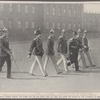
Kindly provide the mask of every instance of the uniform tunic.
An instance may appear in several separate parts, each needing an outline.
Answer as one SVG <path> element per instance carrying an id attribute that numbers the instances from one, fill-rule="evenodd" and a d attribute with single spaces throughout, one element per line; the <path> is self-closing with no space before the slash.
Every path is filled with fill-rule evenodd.
<path id="1" fill-rule="evenodd" d="M 47 44 L 46 53 L 48 55 L 54 55 L 54 40 L 52 36 L 49 36 L 47 40 Z"/>
<path id="2" fill-rule="evenodd" d="M 78 43 L 77 39 L 71 38 L 69 42 L 69 57 L 71 61 L 71 63 L 75 63 L 75 68 L 77 72 L 79 70 L 78 61 Z"/>
<path id="3" fill-rule="evenodd" d="M 57 52 L 62 54 L 66 54 L 67 52 L 67 40 L 62 36 L 60 36 L 58 40 L 58 48 Z"/>
<path id="4" fill-rule="evenodd" d="M 82 49 L 83 45 L 82 47 L 82 37 L 78 36 L 77 37 L 78 45 L 79 49 Z"/>
<path id="5" fill-rule="evenodd" d="M 33 39 L 33 40 L 29 50 L 29 56 L 30 54 L 31 56 L 33 51 L 33 55 L 44 56 L 43 55 L 44 51 L 43 50 L 43 44 L 41 39 L 40 38 L 37 38 Z"/>
<path id="6" fill-rule="evenodd" d="M 83 37 L 82 39 L 82 43 L 85 48 L 83 49 L 87 51 L 89 48 L 88 44 L 88 40 L 87 37 Z"/>
<path id="7" fill-rule="evenodd" d="M 7 38 L 5 37 L 0 37 L 0 71 L 1 71 L 3 66 L 6 61 L 7 63 L 7 77 L 10 78 L 11 76 L 11 60 L 9 52 L 11 51 L 9 47 L 9 42 Z"/>

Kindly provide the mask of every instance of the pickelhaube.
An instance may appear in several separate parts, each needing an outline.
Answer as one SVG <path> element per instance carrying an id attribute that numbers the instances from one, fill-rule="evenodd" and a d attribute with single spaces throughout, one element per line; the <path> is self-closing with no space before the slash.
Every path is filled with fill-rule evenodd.
<path id="1" fill-rule="evenodd" d="M 80 31 L 81 33 L 81 29 L 80 28 L 77 32 L 79 33 Z"/>
<path id="2" fill-rule="evenodd" d="M 85 28 L 84 33 L 87 33 L 87 30 Z"/>
<path id="3" fill-rule="evenodd" d="M 50 33 L 54 33 L 54 30 L 52 29 L 51 28 Z"/>
<path id="4" fill-rule="evenodd" d="M 35 30 L 34 33 L 34 35 L 38 35 L 42 33 L 41 32 L 37 30 Z"/>
<path id="5" fill-rule="evenodd" d="M 65 32 L 65 29 L 63 29 L 62 32 Z"/>
<path id="6" fill-rule="evenodd" d="M 6 30 L 8 29 L 4 27 L 2 30 L 4 32 L 8 31 Z"/>

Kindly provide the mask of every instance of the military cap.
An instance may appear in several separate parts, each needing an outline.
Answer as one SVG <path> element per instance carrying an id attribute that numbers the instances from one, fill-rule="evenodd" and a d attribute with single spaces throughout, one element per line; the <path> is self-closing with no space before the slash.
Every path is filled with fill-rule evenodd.
<path id="1" fill-rule="evenodd" d="M 34 35 L 38 35 L 41 34 L 39 31 L 35 30 L 34 33 Z"/>
<path id="2" fill-rule="evenodd" d="M 85 28 L 84 33 L 87 33 L 87 30 Z"/>
<path id="3" fill-rule="evenodd" d="M 77 32 L 79 32 L 77 33 L 81 32 L 80 28 Z"/>
<path id="4" fill-rule="evenodd" d="M 52 29 L 51 28 L 50 33 L 54 33 L 54 30 Z"/>
<path id="5" fill-rule="evenodd" d="M 2 30 L 4 32 L 8 31 L 6 30 L 8 29 L 4 27 Z"/>
<path id="6" fill-rule="evenodd" d="M 65 29 L 63 29 L 62 32 L 65 32 Z"/>

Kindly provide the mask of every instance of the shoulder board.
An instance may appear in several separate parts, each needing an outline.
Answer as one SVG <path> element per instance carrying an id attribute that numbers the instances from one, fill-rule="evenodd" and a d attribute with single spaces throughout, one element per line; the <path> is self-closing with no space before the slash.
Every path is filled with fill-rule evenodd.
<path id="1" fill-rule="evenodd" d="M 60 35 L 58 39 L 61 39 L 63 37 L 61 36 Z"/>
<path id="2" fill-rule="evenodd" d="M 51 36 L 49 36 L 48 39 L 51 39 Z"/>
<path id="3" fill-rule="evenodd" d="M 73 39 L 74 38 L 70 38 L 69 41 L 72 41 Z"/>

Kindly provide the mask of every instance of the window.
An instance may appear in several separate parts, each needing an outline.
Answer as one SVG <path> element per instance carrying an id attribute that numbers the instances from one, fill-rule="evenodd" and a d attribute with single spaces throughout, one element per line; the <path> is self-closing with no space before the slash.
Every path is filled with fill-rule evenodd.
<path id="1" fill-rule="evenodd" d="M 58 23 L 57 28 L 60 29 L 60 23 Z"/>
<path id="2" fill-rule="evenodd" d="M 53 21 L 53 28 L 55 28 L 55 23 Z"/>
<path id="3" fill-rule="evenodd" d="M 53 15 L 55 15 L 55 8 L 53 8 Z"/>
<path id="4" fill-rule="evenodd" d="M 28 6 L 26 4 L 25 9 L 25 13 L 28 13 Z"/>
<path id="5" fill-rule="evenodd" d="M 48 16 L 49 14 L 49 8 L 47 6 L 47 12 L 46 10 Z"/>
<path id="6" fill-rule="evenodd" d="M 19 5 L 18 5 L 18 10 L 19 14 L 21 10 L 21 6 Z"/>
<path id="7" fill-rule="evenodd" d="M 66 27 L 65 22 L 63 25 L 63 29 L 67 28 Z"/>
<path id="8" fill-rule="evenodd" d="M 74 11 L 74 14 L 76 14 L 76 11 Z"/>
<path id="9" fill-rule="evenodd" d="M 36 27 L 35 26 L 35 22 L 32 22 L 32 28 Z"/>
<path id="10" fill-rule="evenodd" d="M 21 28 L 21 21 L 18 21 L 18 28 Z"/>
<path id="11" fill-rule="evenodd" d="M 4 9 L 4 5 L 2 4 L 0 4 L 0 11 L 3 11 Z"/>
<path id="12" fill-rule="evenodd" d="M 58 16 L 62 15 L 60 13 L 60 8 L 58 11 Z"/>
<path id="13" fill-rule="evenodd" d="M 80 24 L 78 24 L 78 28 L 80 29 Z"/>
<path id="14" fill-rule="evenodd" d="M 2 20 L 0 20 L 0 27 L 4 27 L 4 21 Z"/>
<path id="15" fill-rule="evenodd" d="M 8 24 L 9 22 L 9 28 L 12 29 L 12 20 L 9 20 Z"/>
<path id="16" fill-rule="evenodd" d="M 9 11 L 12 12 L 12 4 L 9 4 Z"/>
<path id="17" fill-rule="evenodd" d="M 64 8 L 64 13 L 66 13 L 66 10 Z"/>
<path id="18" fill-rule="evenodd" d="M 33 5 L 32 10 L 33 15 L 35 12 L 35 7 Z"/>
<path id="19" fill-rule="evenodd" d="M 69 24 L 69 29 L 71 29 L 71 24 Z"/>
<path id="20" fill-rule="evenodd" d="M 74 29 L 76 26 L 76 24 L 74 24 Z"/>
<path id="21" fill-rule="evenodd" d="M 47 22 L 46 25 L 47 29 L 49 29 L 49 22 Z"/>
<path id="22" fill-rule="evenodd" d="M 25 23 L 25 27 L 28 28 L 29 28 L 29 22 L 27 20 Z"/>
<path id="23" fill-rule="evenodd" d="M 69 15 L 71 13 L 70 9 L 69 11 Z"/>

